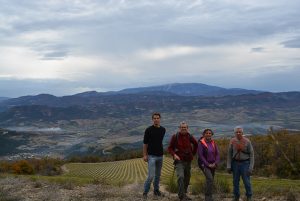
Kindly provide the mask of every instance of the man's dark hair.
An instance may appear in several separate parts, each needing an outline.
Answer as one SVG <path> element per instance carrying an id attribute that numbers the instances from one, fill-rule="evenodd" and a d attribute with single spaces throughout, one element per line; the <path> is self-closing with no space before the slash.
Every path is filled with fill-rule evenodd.
<path id="1" fill-rule="evenodd" d="M 161 114 L 157 112 L 155 112 L 152 114 L 152 118 L 153 120 L 154 116 L 159 116 L 159 118 L 161 118 Z"/>

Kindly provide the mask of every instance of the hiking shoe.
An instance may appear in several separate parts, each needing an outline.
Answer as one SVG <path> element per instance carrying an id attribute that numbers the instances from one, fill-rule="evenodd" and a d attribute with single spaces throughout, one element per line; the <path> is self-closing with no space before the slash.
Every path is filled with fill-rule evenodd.
<path id="1" fill-rule="evenodd" d="M 239 197 L 235 197 L 234 196 L 233 201 L 239 201 Z"/>
<path id="2" fill-rule="evenodd" d="M 185 201 L 191 201 L 193 199 L 189 197 L 190 196 L 185 195 L 184 197 Z"/>
<path id="3" fill-rule="evenodd" d="M 164 197 L 164 195 L 161 191 L 157 190 L 154 190 L 154 195 L 160 197 Z"/>
<path id="4" fill-rule="evenodd" d="M 211 196 L 205 196 L 205 201 L 214 201 L 213 197 Z"/>
<path id="5" fill-rule="evenodd" d="M 182 197 L 180 198 L 179 196 L 179 200 L 182 201 L 186 201 L 184 197 Z"/>
<path id="6" fill-rule="evenodd" d="M 186 196 L 183 197 L 178 199 L 181 201 L 191 201 L 192 199 L 190 197 Z"/>
<path id="7" fill-rule="evenodd" d="M 143 195 L 143 200 L 147 200 L 147 193 L 144 192 Z"/>

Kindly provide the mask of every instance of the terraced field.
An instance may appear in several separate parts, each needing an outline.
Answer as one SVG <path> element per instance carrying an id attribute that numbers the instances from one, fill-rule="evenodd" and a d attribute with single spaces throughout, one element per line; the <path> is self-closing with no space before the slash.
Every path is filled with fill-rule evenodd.
<path id="1" fill-rule="evenodd" d="M 65 165 L 67 172 L 63 176 L 86 178 L 104 180 L 115 183 L 129 183 L 140 182 L 144 181 L 147 175 L 147 164 L 140 158 L 138 159 L 133 159 L 124 161 L 120 161 L 97 163 L 70 163 Z M 164 157 L 162 172 L 162 180 L 166 180 L 172 174 L 173 170 L 173 160 L 167 157 Z"/>

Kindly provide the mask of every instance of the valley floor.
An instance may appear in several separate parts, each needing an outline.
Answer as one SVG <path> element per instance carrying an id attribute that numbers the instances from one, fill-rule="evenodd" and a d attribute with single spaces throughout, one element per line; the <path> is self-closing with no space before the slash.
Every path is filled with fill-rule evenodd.
<path id="1" fill-rule="evenodd" d="M 0 200 L 3 201 L 97 201 L 101 200 L 106 201 L 135 201 L 142 200 L 143 185 L 140 183 L 132 184 L 124 186 L 116 186 L 100 184 L 92 184 L 76 185 L 70 182 L 61 183 L 57 183 L 36 179 L 2 175 L 0 178 Z M 264 197 L 261 195 L 258 197 L 254 197 L 254 201 L 270 201 L 268 200 L 280 201 L 287 200 L 288 196 L 282 196 Z M 164 191 L 165 197 L 158 200 L 164 201 L 171 200 L 177 201 L 178 199 L 176 194 L 165 192 Z M 231 195 L 215 195 L 215 201 L 231 201 Z M 197 196 L 189 195 L 195 200 L 204 200 L 203 195 Z M 149 192 L 149 200 L 153 200 L 152 192 Z M 294 200 L 298 200 L 296 196 Z M 299 196 L 299 194 L 295 195 Z"/>

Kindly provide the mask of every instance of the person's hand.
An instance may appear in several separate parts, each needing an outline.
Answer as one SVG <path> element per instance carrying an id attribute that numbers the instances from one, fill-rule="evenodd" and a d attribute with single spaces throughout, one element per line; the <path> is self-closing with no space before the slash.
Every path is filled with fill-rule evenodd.
<path id="1" fill-rule="evenodd" d="M 247 172 L 247 176 L 251 176 L 252 174 L 252 170 L 248 170 Z"/>
<path id="2" fill-rule="evenodd" d="M 214 162 L 213 164 L 209 164 L 209 168 L 214 169 L 216 168 L 216 166 Z"/>
<path id="3" fill-rule="evenodd" d="M 231 168 L 227 168 L 227 171 L 230 175 L 232 173 L 232 169 Z"/>
<path id="4" fill-rule="evenodd" d="M 174 154 L 174 160 L 180 161 L 180 157 L 176 154 Z"/>
<path id="5" fill-rule="evenodd" d="M 146 162 L 148 162 L 148 155 L 144 155 L 146 156 L 143 156 L 143 160 Z"/>

